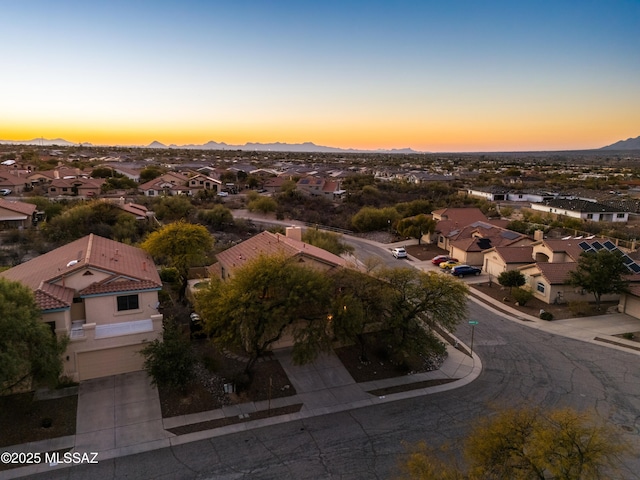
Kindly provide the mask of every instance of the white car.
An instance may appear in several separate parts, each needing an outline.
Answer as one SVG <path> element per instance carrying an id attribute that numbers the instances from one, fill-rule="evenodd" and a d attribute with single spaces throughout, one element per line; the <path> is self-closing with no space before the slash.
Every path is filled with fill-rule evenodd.
<path id="1" fill-rule="evenodd" d="M 392 255 L 397 259 L 403 258 L 407 258 L 407 253 L 404 247 L 397 247 L 392 250 Z"/>
<path id="2" fill-rule="evenodd" d="M 11 189 L 7 189 L 3 188 L 4 189 L 0 189 L 0 195 L 5 196 L 6 196 L 12 193 L 12 191 Z"/>
<path id="3" fill-rule="evenodd" d="M 221 191 L 217 193 L 217 196 L 224 197 L 226 197 L 230 194 L 227 192 Z"/>

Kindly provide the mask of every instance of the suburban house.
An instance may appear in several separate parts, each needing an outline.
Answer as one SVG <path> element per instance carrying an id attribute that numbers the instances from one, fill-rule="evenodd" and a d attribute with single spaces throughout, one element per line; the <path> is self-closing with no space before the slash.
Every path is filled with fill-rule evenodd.
<path id="1" fill-rule="evenodd" d="M 633 317 L 640 319 L 640 284 L 631 284 L 629 288 L 628 292 L 621 294 L 618 306 L 618 310 L 620 313 L 624 313 Z"/>
<path id="2" fill-rule="evenodd" d="M 491 276 L 495 278 L 505 271 L 511 271 L 532 263 L 533 259 L 533 247 L 530 245 L 521 245 L 519 246 L 501 246 L 488 249 L 483 252 L 484 258 L 483 270 Z"/>
<path id="3" fill-rule="evenodd" d="M 9 201 L 0 197 L 0 229 L 17 228 L 30 228 L 34 223 L 34 217 L 36 210 L 36 205 L 29 203 L 17 201 Z"/>
<path id="4" fill-rule="evenodd" d="M 25 188 L 29 183 L 26 177 L 27 174 L 23 171 L 4 168 L 0 169 L 0 189 L 6 189 L 11 190 L 12 194 L 17 194 L 23 192 Z"/>
<path id="5" fill-rule="evenodd" d="M 594 250 L 605 248 L 615 251 L 616 247 L 612 242 L 596 239 L 567 238 L 563 239 L 540 239 L 531 244 L 532 263 L 516 268 L 524 274 L 527 287 L 534 293 L 535 297 L 547 303 L 563 303 L 571 301 L 592 301 L 593 297 L 582 289 L 567 284 L 569 273 L 575 269 L 581 254 L 595 246 Z M 620 297 L 616 294 L 601 297 L 603 301 L 615 301 Z M 630 269 L 629 280 L 633 282 L 640 280 Z M 640 266 L 634 264 L 634 269 L 640 270 Z M 634 263 L 630 258 L 627 263 Z"/>
<path id="6" fill-rule="evenodd" d="M 623 209 L 618 209 L 597 202 L 581 199 L 554 199 L 539 203 L 531 203 L 531 209 L 537 211 L 549 213 L 553 215 L 557 215 L 580 219 L 585 221 L 604 222 L 628 222 L 629 213 Z"/>
<path id="7" fill-rule="evenodd" d="M 190 195 L 190 189 L 187 184 L 188 178 L 179 173 L 167 172 L 156 178 L 142 184 L 137 188 L 146 196 L 159 196 L 186 195 Z"/>
<path id="8" fill-rule="evenodd" d="M 557 195 L 549 192 L 534 190 L 529 191 L 521 190 L 511 190 L 495 186 L 494 187 L 480 188 L 472 188 L 465 190 L 465 193 L 471 196 L 485 199 L 489 201 L 500 202 L 500 201 L 541 203 L 550 200 L 555 199 Z"/>
<path id="9" fill-rule="evenodd" d="M 207 190 L 215 192 L 218 192 L 222 190 L 222 183 L 220 180 L 204 174 L 202 173 L 198 173 L 188 179 L 188 185 L 190 189 L 192 195 L 198 192 L 198 191 Z"/>
<path id="10" fill-rule="evenodd" d="M 461 262 L 467 264 L 480 266 L 484 265 L 484 252 L 489 249 L 502 246 L 505 247 L 511 246 L 513 247 L 530 245 L 533 241 L 531 238 L 523 234 L 500 227 L 486 222 L 478 221 L 466 226 L 457 231 L 451 232 L 446 238 L 447 250 L 452 257 L 456 258 Z"/>
<path id="11" fill-rule="evenodd" d="M 154 262 L 143 250 L 91 234 L 3 272 L 0 276 L 13 281 L 19 281 L 33 290 L 36 301 L 42 312 L 42 321 L 50 326 L 53 333 L 59 336 L 70 336 L 70 342 L 63 356 L 64 374 L 77 381 L 142 370 L 144 358 L 138 353 L 144 344 L 162 336 L 162 314 L 158 313 L 158 292 L 163 287 Z"/>
<path id="12" fill-rule="evenodd" d="M 216 276 L 224 280 L 232 276 L 235 270 L 261 255 L 272 255 L 279 254 L 297 258 L 299 262 L 316 269 L 326 272 L 349 266 L 347 260 L 318 247 L 306 243 L 301 240 L 303 230 L 299 227 L 287 227 L 286 235 L 276 234 L 266 231 L 260 233 L 243 242 L 216 255 L 217 262 L 208 268 L 209 276 Z"/>
<path id="13" fill-rule="evenodd" d="M 100 195 L 102 186 L 106 180 L 102 178 L 87 178 L 80 177 L 76 178 L 61 178 L 52 180 L 47 187 L 47 192 L 50 197 L 63 196 L 73 196 L 96 197 Z"/>
<path id="14" fill-rule="evenodd" d="M 323 178 L 311 176 L 306 176 L 297 182 L 296 187 L 298 191 L 308 196 L 317 197 L 323 197 L 331 199 L 340 198 L 345 192 L 340 189 L 340 182 L 335 180 L 327 180 Z"/>

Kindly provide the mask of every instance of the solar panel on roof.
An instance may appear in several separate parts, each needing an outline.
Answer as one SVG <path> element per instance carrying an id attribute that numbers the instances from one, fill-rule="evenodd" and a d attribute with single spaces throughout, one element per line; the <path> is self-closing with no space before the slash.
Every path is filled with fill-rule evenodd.
<path id="1" fill-rule="evenodd" d="M 610 251 L 615 250 L 617 247 L 611 241 L 607 241 L 603 244 L 604 246 L 604 247 Z"/>
<path id="2" fill-rule="evenodd" d="M 603 245 L 596 241 L 594 243 L 593 241 L 591 245 L 594 249 L 599 250 L 600 250 L 604 248 Z"/>
<path id="3" fill-rule="evenodd" d="M 591 249 L 591 245 L 588 243 L 583 241 L 578 244 L 579 247 L 585 251 L 587 251 Z"/>
<path id="4" fill-rule="evenodd" d="M 624 264 L 628 266 L 629 265 L 635 262 L 633 261 L 635 260 L 631 259 L 628 255 L 623 255 L 622 258 Z"/>
<path id="5" fill-rule="evenodd" d="M 640 267 L 638 264 L 634 263 L 633 263 L 627 267 L 635 273 L 640 273 Z"/>
<path id="6" fill-rule="evenodd" d="M 503 231 L 502 233 L 501 231 L 501 236 L 507 239 L 512 240 L 517 238 L 521 235 L 519 233 L 510 231 Z"/>

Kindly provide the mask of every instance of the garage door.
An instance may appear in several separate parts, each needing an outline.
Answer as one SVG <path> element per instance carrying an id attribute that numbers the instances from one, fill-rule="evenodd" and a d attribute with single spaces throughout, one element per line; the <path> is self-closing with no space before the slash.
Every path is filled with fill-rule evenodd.
<path id="1" fill-rule="evenodd" d="M 79 380 L 85 380 L 101 377 L 126 373 L 143 369 L 144 358 L 138 353 L 141 347 L 140 344 L 118 347 L 103 350 L 86 352 L 78 352 L 77 356 Z"/>

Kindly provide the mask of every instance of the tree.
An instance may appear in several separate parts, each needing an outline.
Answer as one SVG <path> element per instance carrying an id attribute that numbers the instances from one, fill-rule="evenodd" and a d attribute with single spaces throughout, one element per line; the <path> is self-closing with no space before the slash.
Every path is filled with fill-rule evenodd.
<path id="1" fill-rule="evenodd" d="M 376 276 L 387 284 L 388 290 L 383 328 L 386 330 L 388 342 L 398 354 L 409 353 L 421 353 L 426 350 L 444 350 L 443 345 L 433 333 L 433 329 L 438 326 L 451 330 L 466 317 L 468 288 L 461 282 L 453 278 L 433 272 L 423 272 L 410 268 L 395 268 L 391 269 L 380 269 Z"/>
<path id="2" fill-rule="evenodd" d="M 519 287 L 523 286 L 527 282 L 524 276 L 521 271 L 515 270 L 507 270 L 509 271 L 504 271 L 499 274 L 498 279 L 499 284 L 504 287 L 509 287 L 511 294 L 513 287 Z"/>
<path id="3" fill-rule="evenodd" d="M 233 216 L 230 209 L 220 204 L 216 204 L 210 209 L 198 211 L 198 219 L 211 227 L 219 230 L 226 226 L 234 224 Z"/>
<path id="4" fill-rule="evenodd" d="M 577 262 L 577 268 L 569 273 L 568 284 L 582 288 L 588 292 L 593 293 L 596 303 L 597 310 L 600 310 L 601 299 L 602 295 L 611 294 L 619 294 L 627 291 L 628 287 L 628 282 L 622 277 L 629 273 L 623 262 L 622 255 L 617 251 L 610 251 L 603 249 L 596 252 L 583 252 Z"/>
<path id="5" fill-rule="evenodd" d="M 423 235 L 429 233 L 434 233 L 437 223 L 429 215 L 421 214 L 413 217 L 405 218 L 401 220 L 397 223 L 396 229 L 400 235 L 418 239 L 418 244 L 420 244 Z"/>
<path id="6" fill-rule="evenodd" d="M 452 462 L 443 462 L 434 451 L 427 448 L 424 443 L 418 445 L 401 464 L 401 470 L 412 473 L 411 478 L 420 479 L 462 480 L 499 479 L 551 479 L 574 480 L 615 478 L 616 466 L 619 456 L 627 451 L 627 447 L 621 442 L 618 432 L 608 425 L 602 425 L 591 416 L 568 409 L 545 411 L 538 409 L 509 409 L 491 417 L 484 417 L 473 429 L 464 446 L 464 453 L 468 460 L 468 472 L 464 471 Z"/>
<path id="7" fill-rule="evenodd" d="M 344 269 L 332 276 L 335 294 L 331 310 L 331 315 L 333 334 L 339 341 L 347 343 L 354 342 L 360 346 L 360 357 L 362 361 L 367 361 L 365 354 L 366 343 L 365 338 L 365 333 L 372 331 L 373 327 L 383 325 L 385 318 L 385 308 L 387 304 L 386 296 L 389 292 L 386 283 L 367 274 L 350 269 Z"/>
<path id="8" fill-rule="evenodd" d="M 33 291 L 19 282 L 15 282 L 0 278 L 0 392 L 10 391 L 14 387 L 29 379 L 35 382 L 45 382 L 51 384 L 55 384 L 61 375 L 63 368 L 61 355 L 65 350 L 68 342 L 67 338 L 58 339 L 47 324 L 41 322 L 41 313 L 36 304 Z"/>
<path id="9" fill-rule="evenodd" d="M 140 173 L 140 183 L 145 183 L 156 178 L 161 176 L 165 170 L 159 167 L 151 165 L 144 168 Z"/>
<path id="10" fill-rule="evenodd" d="M 395 208 L 391 207 L 380 209 L 369 207 L 364 207 L 352 217 L 352 224 L 355 229 L 361 232 L 364 232 L 380 230 L 386 230 L 391 228 L 399 218 L 399 214 Z"/>
<path id="11" fill-rule="evenodd" d="M 294 340 L 293 355 L 295 362 L 304 363 L 312 360 L 318 353 L 331 347 L 327 327 L 331 292 L 329 279 L 321 272 L 298 263 L 296 257 L 288 258 L 278 255 L 268 256 L 262 255 L 234 271 L 230 279 L 210 282 L 209 286 L 199 291 L 196 296 L 196 308 L 205 325 L 205 329 L 217 345 L 244 349 L 249 358 L 244 372 L 250 373 L 257 359 L 264 355 L 286 332 L 291 333 Z"/>
<path id="12" fill-rule="evenodd" d="M 214 241 L 205 226 L 192 224 L 182 221 L 178 221 L 167 225 L 156 231 L 151 233 L 140 246 L 162 264 L 176 268 L 180 275 L 182 282 L 180 297 L 184 298 L 187 285 L 189 268 L 198 265 L 202 265 L 206 258 L 208 252 L 212 249 Z"/>
<path id="13" fill-rule="evenodd" d="M 323 249 L 335 254 L 336 255 L 341 255 L 344 253 L 350 253 L 355 250 L 352 246 L 341 241 L 341 235 L 327 231 L 320 230 L 316 228 L 317 229 L 307 229 L 302 236 L 302 240 L 305 242 Z"/>
<path id="14" fill-rule="evenodd" d="M 247 206 L 247 207 L 250 212 L 258 211 L 257 212 L 265 214 L 275 211 L 278 205 L 276 201 L 270 197 L 260 196 L 254 200 L 250 201 Z"/>
<path id="15" fill-rule="evenodd" d="M 144 368 L 149 374 L 154 385 L 163 386 L 174 389 L 179 389 L 184 392 L 195 375 L 195 357 L 189 341 L 180 331 L 172 319 L 167 319 L 164 325 L 163 340 L 156 339 L 145 346 L 140 352 L 144 357 Z"/>

